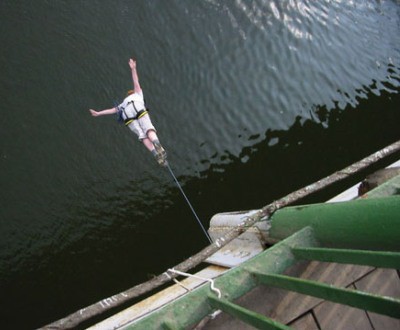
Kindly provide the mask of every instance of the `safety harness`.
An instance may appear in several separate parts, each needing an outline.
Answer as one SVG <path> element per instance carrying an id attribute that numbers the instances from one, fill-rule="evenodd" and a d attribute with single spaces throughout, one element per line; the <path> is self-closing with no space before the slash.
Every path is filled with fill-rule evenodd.
<path id="1" fill-rule="evenodd" d="M 124 113 L 125 117 L 123 120 L 124 124 L 127 126 L 135 120 L 139 119 L 144 116 L 148 113 L 148 111 L 147 109 L 143 109 L 138 111 L 135 105 L 134 101 L 129 101 L 127 104 L 127 108 L 131 103 L 136 113 L 136 115 L 132 117 L 133 116 L 128 116 L 126 112 L 125 111 L 126 108 L 125 108 L 120 109 L 118 106 L 119 115 L 120 113 L 122 116 L 122 112 Z"/>

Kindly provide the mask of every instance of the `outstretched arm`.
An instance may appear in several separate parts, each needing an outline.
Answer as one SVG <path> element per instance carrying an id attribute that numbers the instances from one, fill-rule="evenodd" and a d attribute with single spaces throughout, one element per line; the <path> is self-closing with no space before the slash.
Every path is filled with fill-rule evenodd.
<path id="1" fill-rule="evenodd" d="M 90 112 L 92 116 L 96 117 L 99 116 L 113 114 L 117 112 L 117 108 L 115 107 L 113 108 L 107 109 L 99 111 L 96 111 L 92 109 L 89 109 Z"/>
<path id="2" fill-rule="evenodd" d="M 137 93 L 141 93 L 142 91 L 139 81 L 139 78 L 137 73 L 136 64 L 136 60 L 130 59 L 129 61 L 129 65 L 131 69 L 132 77 L 134 88 L 134 92 Z"/>

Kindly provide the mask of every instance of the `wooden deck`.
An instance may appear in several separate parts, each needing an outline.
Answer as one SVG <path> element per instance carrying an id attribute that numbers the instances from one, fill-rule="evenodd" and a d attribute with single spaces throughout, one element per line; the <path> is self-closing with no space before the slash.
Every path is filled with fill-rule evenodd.
<path id="1" fill-rule="evenodd" d="M 251 310 L 270 317 L 295 329 L 311 330 L 316 329 L 352 329 L 356 330 L 381 329 L 400 329 L 400 320 L 364 311 L 354 308 L 291 292 L 288 293 L 284 290 L 259 286 L 237 300 L 236 303 Z M 398 270 L 386 269 L 378 269 L 371 267 L 318 262 L 303 262 L 287 270 L 285 274 L 322 282 L 342 287 L 357 289 L 372 293 L 398 298 L 400 297 L 400 275 Z M 245 330 L 253 328 L 222 312 L 214 319 L 205 320 L 194 329 L 199 330 L 221 330 L 226 329 Z"/>

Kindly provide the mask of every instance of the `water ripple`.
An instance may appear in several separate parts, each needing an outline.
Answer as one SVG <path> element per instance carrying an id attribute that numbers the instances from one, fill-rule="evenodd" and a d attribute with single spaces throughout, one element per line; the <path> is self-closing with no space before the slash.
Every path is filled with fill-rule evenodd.
<path id="1" fill-rule="evenodd" d="M 121 0 L 108 5 L 100 2 L 64 1 L 19 2 L 4 0 L 0 2 L 1 27 L 0 33 L 0 57 L 2 101 L 0 152 L 0 237 L 0 281 L 13 296 L 21 282 L 28 286 L 32 279 L 41 279 L 42 288 L 58 288 L 59 292 L 71 291 L 73 304 L 57 314 L 72 310 L 86 298 L 85 293 L 73 291 L 74 283 L 90 282 L 93 286 L 92 301 L 107 291 L 118 292 L 122 279 L 110 266 L 131 265 L 133 259 L 152 272 L 187 256 L 205 242 L 193 238 L 198 228 L 188 220 L 191 215 L 168 174 L 162 171 L 151 156 L 130 132 L 110 117 L 91 118 L 87 108 L 105 109 L 121 98 L 132 85 L 127 60 L 133 53 L 138 59 L 138 69 L 151 115 L 174 170 L 195 206 L 207 223 L 210 213 L 252 204 L 282 193 L 282 165 L 302 161 L 295 171 L 289 165 L 285 171 L 305 182 L 312 165 L 319 171 L 340 160 L 347 161 L 360 152 L 361 146 L 344 145 L 360 135 L 366 139 L 370 131 L 387 141 L 398 136 L 394 103 L 400 87 L 400 8 L 398 1 L 258 0 L 155 1 L 139 2 Z M 20 289 L 29 306 L 23 311 L 17 298 L 14 304 L 19 316 L 22 311 L 37 322 L 39 312 L 46 310 L 45 301 L 63 308 L 50 292 L 48 296 L 30 286 L 31 299 Z M 320 160 L 318 151 L 303 159 L 304 152 L 318 144 L 322 151 L 336 145 L 338 137 L 341 143 L 336 150 L 347 149 L 349 154 L 329 155 Z M 126 270 L 126 287 L 145 275 L 132 267 Z M 378 148 L 377 137 L 373 136 L 362 147 Z M 175 244 L 171 237 L 186 239 Z M 266 183 L 259 188 L 260 177 Z M 110 276 L 98 274 L 109 271 Z"/>

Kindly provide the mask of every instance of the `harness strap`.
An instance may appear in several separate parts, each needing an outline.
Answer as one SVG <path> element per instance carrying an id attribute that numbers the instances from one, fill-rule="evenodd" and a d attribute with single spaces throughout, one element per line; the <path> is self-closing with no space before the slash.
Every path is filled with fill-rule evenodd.
<path id="1" fill-rule="evenodd" d="M 126 126 L 127 126 L 135 120 L 139 119 L 146 115 L 149 112 L 145 109 L 138 111 L 135 117 L 130 117 L 125 119 L 124 122 Z"/>

